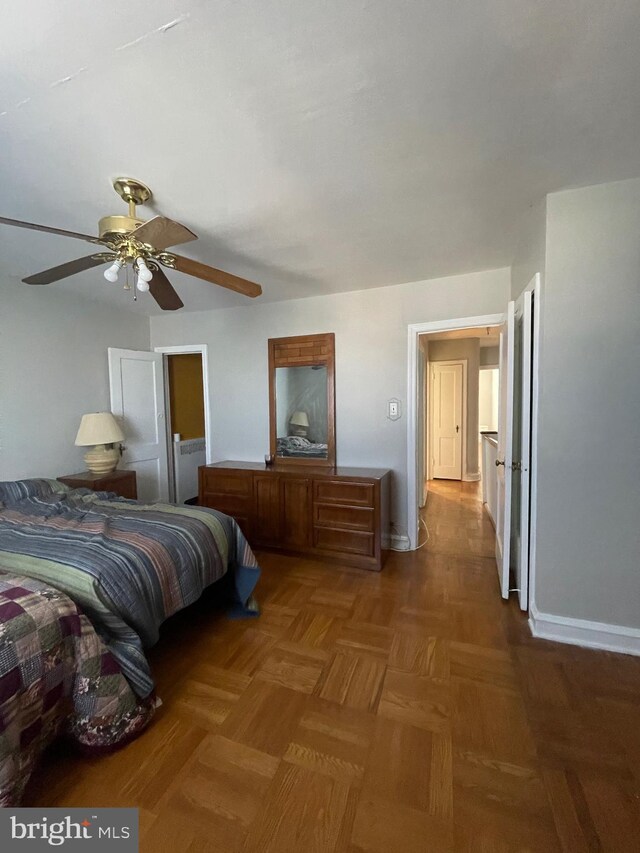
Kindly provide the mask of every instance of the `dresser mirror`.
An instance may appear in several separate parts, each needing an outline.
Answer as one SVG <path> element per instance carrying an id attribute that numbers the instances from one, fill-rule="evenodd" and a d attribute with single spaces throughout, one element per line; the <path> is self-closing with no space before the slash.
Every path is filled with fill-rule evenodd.
<path id="1" fill-rule="evenodd" d="M 305 464 L 335 466 L 335 420 L 334 333 L 269 339 L 270 453 L 280 463 Z"/>

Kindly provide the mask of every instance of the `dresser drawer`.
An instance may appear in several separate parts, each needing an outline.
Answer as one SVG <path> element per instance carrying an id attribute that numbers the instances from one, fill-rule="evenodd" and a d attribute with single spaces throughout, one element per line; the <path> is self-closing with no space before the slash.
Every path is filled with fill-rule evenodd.
<path id="1" fill-rule="evenodd" d="M 375 529 L 373 510 L 365 507 L 343 506 L 336 504 L 324 504 L 316 503 L 314 509 L 314 523 L 318 526 L 323 526 L 341 529 L 363 531 L 361 532 L 373 533 Z"/>
<path id="2" fill-rule="evenodd" d="M 249 472 L 210 468 L 205 468 L 202 469 L 202 486 L 205 493 L 221 494 L 227 496 L 233 496 L 249 498 L 252 492 L 252 476 Z"/>
<path id="3" fill-rule="evenodd" d="M 374 484 L 353 481 L 329 480 L 317 479 L 314 484 L 314 501 L 321 503 L 344 504 L 352 506 L 374 507 Z"/>
<path id="4" fill-rule="evenodd" d="M 355 554 L 373 557 L 375 548 L 375 535 L 355 531 L 339 530 L 331 528 L 314 527 L 314 545 L 317 549 L 328 552 Z"/>
<path id="5" fill-rule="evenodd" d="M 223 513 L 234 517 L 241 516 L 248 516 L 250 507 L 248 500 L 241 497 L 230 495 L 205 492 L 200 501 L 202 505 L 219 511 Z"/>

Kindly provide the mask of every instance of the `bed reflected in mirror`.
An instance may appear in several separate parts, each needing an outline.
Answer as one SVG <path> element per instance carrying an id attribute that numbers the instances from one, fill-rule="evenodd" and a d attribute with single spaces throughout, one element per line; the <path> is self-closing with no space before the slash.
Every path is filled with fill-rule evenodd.
<path id="1" fill-rule="evenodd" d="M 327 365 L 308 366 L 276 368 L 276 457 L 327 459 L 328 453 L 327 380 Z"/>
<path id="2" fill-rule="evenodd" d="M 334 334 L 269 339 L 271 452 L 278 462 L 295 462 L 335 466 L 334 344 Z"/>

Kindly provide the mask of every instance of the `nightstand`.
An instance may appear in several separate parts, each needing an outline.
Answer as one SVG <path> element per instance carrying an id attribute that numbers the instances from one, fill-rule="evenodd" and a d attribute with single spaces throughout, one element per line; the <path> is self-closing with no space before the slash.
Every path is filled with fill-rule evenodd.
<path id="1" fill-rule="evenodd" d="M 107 474 L 94 474 L 88 471 L 76 474 L 57 477 L 58 480 L 71 488 L 86 488 L 96 491 L 105 491 L 114 492 L 124 498 L 137 499 L 136 471 L 132 470 L 116 470 Z"/>

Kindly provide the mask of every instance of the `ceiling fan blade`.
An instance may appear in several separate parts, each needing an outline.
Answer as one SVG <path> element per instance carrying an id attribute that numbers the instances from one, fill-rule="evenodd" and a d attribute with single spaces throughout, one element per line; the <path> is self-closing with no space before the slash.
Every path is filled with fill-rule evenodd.
<path id="1" fill-rule="evenodd" d="M 22 282 L 33 285 L 45 285 L 73 275 L 107 262 L 104 255 L 98 258 L 94 256 L 83 257 L 46 270 L 23 279 Z M 114 260 L 118 256 L 114 254 L 113 256 Z"/>
<path id="2" fill-rule="evenodd" d="M 184 304 L 164 273 L 159 267 L 153 270 L 153 276 L 149 283 L 149 291 L 160 307 L 164 310 L 176 310 L 183 307 Z"/>
<path id="3" fill-rule="evenodd" d="M 168 247 L 182 244 L 199 238 L 187 228 L 179 223 L 162 216 L 156 216 L 133 231 L 131 235 L 142 242 L 149 244 L 159 251 Z"/>
<path id="4" fill-rule="evenodd" d="M 253 298 L 261 295 L 262 289 L 260 285 L 221 270 L 214 268 L 191 259 L 171 253 L 175 259 L 175 269 L 186 274 L 193 276 Z"/>
<path id="5" fill-rule="evenodd" d="M 2 217 L 0 217 L 0 224 L 4 224 L 33 230 L 40 231 L 83 240 L 97 244 L 102 245 L 103 241 L 98 237 L 96 237 L 66 230 L 36 224 Z"/>

